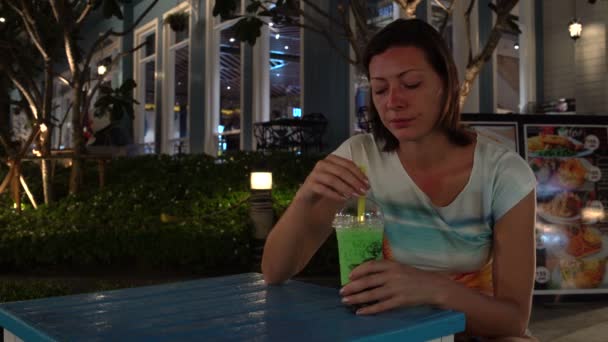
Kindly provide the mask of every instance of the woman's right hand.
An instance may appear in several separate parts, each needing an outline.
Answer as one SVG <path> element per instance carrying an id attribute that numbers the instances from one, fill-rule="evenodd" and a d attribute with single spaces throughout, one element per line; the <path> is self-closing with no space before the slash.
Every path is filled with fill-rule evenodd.
<path id="1" fill-rule="evenodd" d="M 367 176 L 350 160 L 331 154 L 328 157 L 316 163 L 315 167 L 308 176 L 299 191 L 300 196 L 311 202 L 313 202 L 323 197 L 338 201 L 343 201 L 352 197 L 364 196 L 369 188 L 369 182 Z"/>

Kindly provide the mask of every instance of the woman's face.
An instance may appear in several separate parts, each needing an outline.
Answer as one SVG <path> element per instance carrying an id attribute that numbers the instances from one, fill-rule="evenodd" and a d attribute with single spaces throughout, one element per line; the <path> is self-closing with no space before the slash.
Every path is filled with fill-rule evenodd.
<path id="1" fill-rule="evenodd" d="M 369 66 L 372 99 L 381 120 L 385 127 L 396 137 L 399 142 L 418 141 L 432 132 L 439 118 L 443 103 L 443 81 L 427 61 L 423 50 L 415 47 L 393 47 L 371 58 Z"/>

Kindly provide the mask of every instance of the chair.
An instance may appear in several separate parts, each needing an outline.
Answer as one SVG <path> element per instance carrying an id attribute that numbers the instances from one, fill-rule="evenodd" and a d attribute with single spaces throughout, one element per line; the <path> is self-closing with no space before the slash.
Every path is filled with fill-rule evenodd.
<path id="1" fill-rule="evenodd" d="M 301 146 L 303 152 L 314 150 L 320 153 L 323 149 L 323 138 L 327 128 L 328 120 L 322 113 L 316 112 L 306 114 L 302 117 Z"/>

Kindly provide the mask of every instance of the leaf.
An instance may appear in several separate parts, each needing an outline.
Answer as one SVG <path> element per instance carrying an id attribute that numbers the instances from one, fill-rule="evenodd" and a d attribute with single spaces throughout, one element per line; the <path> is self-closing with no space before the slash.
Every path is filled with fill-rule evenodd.
<path id="1" fill-rule="evenodd" d="M 258 18 L 252 17 L 244 18 L 240 20 L 234 25 L 235 35 L 240 41 L 247 41 L 250 45 L 254 45 L 257 39 L 261 34 L 261 28 L 264 23 Z"/>
<path id="2" fill-rule="evenodd" d="M 488 2 L 488 7 L 493 11 L 496 13 L 498 13 L 498 10 L 495 4 L 491 2 L 489 4 Z"/>
<path id="3" fill-rule="evenodd" d="M 222 20 L 230 19 L 235 17 L 234 13 L 236 12 L 237 6 L 237 1 L 241 0 L 216 0 L 213 10 L 213 16 L 221 15 L 220 16 Z"/>
<path id="4" fill-rule="evenodd" d="M 261 7 L 261 3 L 258 1 L 253 0 L 248 6 L 247 4 L 246 11 L 248 13 L 256 13 L 259 8 Z"/>
<path id="5" fill-rule="evenodd" d="M 522 34 L 522 32 L 519 28 L 518 24 L 512 21 L 507 21 L 507 25 L 509 26 L 510 30 L 519 34 Z"/>
<path id="6" fill-rule="evenodd" d="M 133 79 L 129 78 L 130 79 L 125 80 L 121 86 L 120 87 L 120 92 L 124 93 L 132 91 L 135 87 L 136 89 L 137 84 Z"/>
<path id="7" fill-rule="evenodd" d="M 116 16 L 118 19 L 123 20 L 123 17 L 122 12 L 120 6 L 116 0 L 103 0 L 103 16 L 107 19 Z"/>

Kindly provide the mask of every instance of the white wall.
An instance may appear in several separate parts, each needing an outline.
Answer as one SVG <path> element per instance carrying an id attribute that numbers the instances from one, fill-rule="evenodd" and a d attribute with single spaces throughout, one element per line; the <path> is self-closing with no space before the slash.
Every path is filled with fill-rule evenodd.
<path id="1" fill-rule="evenodd" d="M 544 102 L 561 98 L 576 98 L 576 113 L 583 114 L 608 114 L 608 84 L 607 41 L 608 1 L 601 0 L 592 5 L 585 1 L 559 0 L 543 0 L 543 7 L 544 93 Z M 575 42 L 569 38 L 567 27 L 569 22 L 575 15 L 574 11 L 583 25 L 582 37 Z"/>

